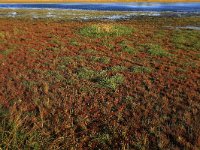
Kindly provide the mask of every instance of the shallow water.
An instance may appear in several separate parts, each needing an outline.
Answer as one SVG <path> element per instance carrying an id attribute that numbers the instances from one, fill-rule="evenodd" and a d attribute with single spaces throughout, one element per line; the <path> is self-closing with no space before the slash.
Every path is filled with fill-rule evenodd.
<path id="1" fill-rule="evenodd" d="M 192 16 L 200 16 L 200 3 L 98 3 L 94 4 L 90 3 L 57 3 L 55 4 L 0 4 L 0 18 L 8 17 L 17 18 L 53 18 L 70 19 L 93 20 L 111 20 L 132 19 L 138 17 L 144 16 L 155 17 L 167 16 L 169 17 L 173 16 L 177 17 Z"/>
<path id="2" fill-rule="evenodd" d="M 179 17 L 192 16 L 196 16 L 200 17 L 200 12 L 192 12 L 188 13 L 182 12 L 165 12 L 145 11 L 98 11 L 78 10 L 60 10 L 44 9 L 46 10 L 40 9 L 0 9 L 0 18 L 22 18 L 37 19 L 50 18 L 54 19 L 71 20 L 126 20 L 138 18 L 143 17 Z"/>
<path id="3" fill-rule="evenodd" d="M 18 9 L 22 8 L 31 9 L 69 9 L 88 10 L 93 10 L 112 11 L 163 11 L 184 12 L 182 11 L 189 12 L 199 12 L 200 10 L 200 3 L 155 3 L 143 3 L 139 2 L 141 3 L 66 3 L 46 4 L 0 4 L 0 8 L 9 8 L 14 9 L 18 8 Z"/>
<path id="4" fill-rule="evenodd" d="M 194 26 L 186 26 L 184 27 L 177 27 L 175 28 L 182 29 L 187 29 L 196 30 L 200 30 L 200 27 Z"/>
<path id="5" fill-rule="evenodd" d="M 175 29 L 183 29 L 196 30 L 200 30 L 200 26 L 179 26 L 175 27 L 171 26 L 165 26 L 166 28 Z"/>

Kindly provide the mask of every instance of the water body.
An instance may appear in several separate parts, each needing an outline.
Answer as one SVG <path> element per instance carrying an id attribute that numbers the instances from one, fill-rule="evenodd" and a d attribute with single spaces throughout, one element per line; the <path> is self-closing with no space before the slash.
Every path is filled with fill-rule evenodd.
<path id="1" fill-rule="evenodd" d="M 70 19 L 93 20 L 119 20 L 132 19 L 138 17 L 144 16 L 155 17 L 160 17 L 165 16 L 169 17 L 176 16 L 174 17 L 195 16 L 200 16 L 200 3 L 155 3 L 157 2 L 151 3 L 143 3 L 138 3 L 62 3 L 30 4 L 0 4 L 0 18 L 5 17 L 19 18 L 23 17 L 32 18 L 53 18 Z M 26 10 L 25 12 L 18 10 Z M 39 12 L 41 11 L 46 10 L 43 12 Z"/>
<path id="2" fill-rule="evenodd" d="M 174 29 L 172 30 L 177 29 L 184 29 L 195 30 L 199 30 L 200 32 L 200 26 L 179 26 L 175 27 L 171 26 L 164 26 L 165 28 Z"/>
<path id="3" fill-rule="evenodd" d="M 0 8 L 17 9 L 68 9 L 75 10 L 73 9 L 80 10 L 89 10 L 108 11 L 155 11 L 159 12 L 163 11 L 182 12 L 200 12 L 200 3 L 57 3 L 51 4 L 53 3 L 48 3 L 46 4 L 0 4 Z"/>

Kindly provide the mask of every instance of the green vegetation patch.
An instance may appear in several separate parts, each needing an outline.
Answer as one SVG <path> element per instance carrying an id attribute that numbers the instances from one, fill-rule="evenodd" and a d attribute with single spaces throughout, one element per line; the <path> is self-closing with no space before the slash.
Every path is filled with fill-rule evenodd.
<path id="1" fill-rule="evenodd" d="M 114 89 L 112 90 L 116 90 L 117 87 L 124 82 L 125 79 L 123 75 L 119 74 L 114 75 L 110 77 L 108 75 L 107 77 L 107 72 L 105 70 L 101 71 L 95 71 L 91 69 L 84 67 L 77 69 L 77 75 L 79 79 L 85 79 L 98 84 L 101 86 L 99 87 Z"/>
<path id="2" fill-rule="evenodd" d="M 115 44 L 111 43 L 111 41 L 107 39 L 105 40 L 104 38 L 102 41 L 102 45 L 106 47 L 110 50 L 113 50 L 115 46 Z"/>
<path id="3" fill-rule="evenodd" d="M 21 113 L 23 112 L 16 110 L 18 109 L 13 109 L 12 112 L 10 112 L 6 109 L 0 105 L 0 145 L 0 149 L 7 149 L 8 147 L 11 149 L 19 149 L 19 144 L 22 149 L 40 149 L 40 144 L 41 146 L 40 140 L 42 139 L 40 135 L 37 131 L 29 130 L 25 129 L 23 125 L 22 115 L 26 115 Z"/>
<path id="4" fill-rule="evenodd" d="M 149 44 L 144 46 L 147 48 L 147 52 L 152 55 L 154 56 L 158 56 L 163 57 L 169 56 L 173 55 L 171 54 L 165 50 L 163 49 L 162 48 L 160 45 L 153 44 Z"/>
<path id="5" fill-rule="evenodd" d="M 50 70 L 46 72 L 45 71 L 45 76 L 48 78 L 54 79 L 51 81 L 56 82 L 61 82 L 65 81 L 65 80 L 64 76 L 58 71 Z"/>
<path id="6" fill-rule="evenodd" d="M 60 50 L 60 48 L 56 47 L 46 47 L 46 50 L 50 51 L 54 51 L 55 52 Z"/>
<path id="7" fill-rule="evenodd" d="M 110 77 L 99 78 L 97 81 L 100 85 L 101 86 L 105 88 L 109 88 L 114 90 L 118 89 L 116 88 L 123 83 L 125 79 L 123 75 L 121 74 L 118 74 L 114 75 Z"/>
<path id="8" fill-rule="evenodd" d="M 106 144 L 111 142 L 111 136 L 109 134 L 105 133 L 99 133 L 97 137 L 94 139 L 96 140 L 102 144 Z"/>
<path id="9" fill-rule="evenodd" d="M 128 47 L 123 48 L 123 50 L 121 51 L 126 52 L 130 54 L 136 54 L 138 52 L 131 47 L 127 46 Z"/>
<path id="10" fill-rule="evenodd" d="M 38 85 L 38 83 L 34 81 L 31 81 L 25 80 L 21 83 L 28 89 L 31 90 L 33 87 Z"/>
<path id="11" fill-rule="evenodd" d="M 70 64 L 74 62 L 73 58 L 68 56 L 65 56 L 60 58 L 61 63 L 59 64 L 64 65 L 65 65 L 65 66 Z"/>
<path id="12" fill-rule="evenodd" d="M 0 51 L 0 55 L 1 54 L 5 56 L 9 55 L 10 53 L 14 51 L 14 49 L 10 49 L 12 48 L 9 49 Z"/>
<path id="13" fill-rule="evenodd" d="M 78 41 L 75 39 L 71 39 L 70 42 L 71 45 L 74 46 L 79 46 L 80 45 Z"/>
<path id="14" fill-rule="evenodd" d="M 153 38 L 158 39 L 163 39 L 166 35 L 166 31 L 162 30 L 159 30 L 155 32 Z"/>
<path id="15" fill-rule="evenodd" d="M 94 70 L 84 67 L 80 68 L 77 70 L 77 76 L 81 79 L 90 79 L 94 77 L 96 73 Z"/>
<path id="16" fill-rule="evenodd" d="M 10 34 L 8 32 L 0 31 L 0 43 L 6 43 L 10 38 Z"/>
<path id="17" fill-rule="evenodd" d="M 82 68 L 78 68 L 76 72 L 77 75 L 79 79 L 84 79 L 93 81 L 97 81 L 95 80 L 102 77 L 105 77 L 107 75 L 105 70 L 101 71 L 96 71 L 86 67 L 80 67 Z"/>
<path id="18" fill-rule="evenodd" d="M 199 51 L 200 49 L 200 31 L 184 30 L 177 30 L 179 31 L 175 31 L 173 35 L 172 41 L 174 45 L 177 49 L 188 50 L 194 50 Z"/>
<path id="19" fill-rule="evenodd" d="M 92 49 L 85 49 L 81 51 L 82 53 L 95 54 L 98 52 Z"/>
<path id="20" fill-rule="evenodd" d="M 132 28 L 127 26 L 121 25 L 108 24 L 100 23 L 101 24 L 96 24 L 88 26 L 86 26 L 80 29 L 80 34 L 84 36 L 90 37 L 94 37 L 98 38 L 108 36 L 114 37 L 119 36 L 128 35 L 132 34 L 133 30 Z"/>
<path id="21" fill-rule="evenodd" d="M 122 41 L 120 44 L 121 48 L 122 46 L 122 51 L 130 54 L 135 54 L 139 51 L 136 50 L 132 47 L 131 47 L 127 41 Z"/>
<path id="22" fill-rule="evenodd" d="M 85 56 L 77 55 L 75 56 L 65 56 L 58 58 L 58 62 L 57 66 L 59 70 L 63 70 L 63 71 L 67 68 L 71 66 L 71 67 L 75 67 L 79 64 L 83 64 L 87 62 L 85 61 L 87 61 Z"/>
<path id="23" fill-rule="evenodd" d="M 130 71 L 136 73 L 151 73 L 152 71 L 152 69 L 148 67 L 142 66 L 134 66 L 130 68 Z"/>
<path id="24" fill-rule="evenodd" d="M 2 32 L 0 32 L 0 39 L 1 39 L 5 38 L 5 34 Z"/>
<path id="25" fill-rule="evenodd" d="M 106 56 L 98 57 L 94 56 L 89 59 L 92 61 L 97 62 L 105 64 L 108 64 L 110 62 L 110 58 L 108 57 L 104 57 Z"/>
<path id="26" fill-rule="evenodd" d="M 114 72 L 118 72 L 123 71 L 127 69 L 125 66 L 117 65 L 118 66 L 114 66 L 108 69 Z"/>

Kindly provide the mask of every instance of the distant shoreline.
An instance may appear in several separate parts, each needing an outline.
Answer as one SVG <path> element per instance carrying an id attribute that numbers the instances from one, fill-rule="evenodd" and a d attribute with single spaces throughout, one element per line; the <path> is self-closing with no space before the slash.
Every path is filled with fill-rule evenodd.
<path id="1" fill-rule="evenodd" d="M 155 3 L 151 2 L 147 3 L 137 3 L 131 2 L 133 3 L 83 3 L 85 4 L 79 3 L 56 3 L 58 4 L 50 3 L 37 3 L 29 4 L 25 3 L 19 4 L 0 4 L 0 8 L 4 8 L 11 9 L 15 8 L 18 9 L 54 9 L 79 10 L 87 10 L 106 11 L 155 11 L 162 12 L 166 11 L 179 12 L 200 12 L 200 3 Z"/>
<path id="2" fill-rule="evenodd" d="M 126 20 L 130 20 L 139 18 L 139 19 L 143 18 L 147 18 L 174 17 L 192 17 L 190 16 L 196 17 L 200 17 L 200 13 L 195 13 L 175 12 L 166 12 L 146 11 L 148 12 L 140 11 L 136 12 L 132 11 L 133 12 L 125 11 L 98 11 L 92 10 L 94 11 L 88 10 L 74 10 L 54 9 L 0 9 L 0 19 L 6 18 L 15 19 L 38 19 L 59 20 L 68 21 L 72 20 L 89 21 L 111 20 L 115 21 Z"/>

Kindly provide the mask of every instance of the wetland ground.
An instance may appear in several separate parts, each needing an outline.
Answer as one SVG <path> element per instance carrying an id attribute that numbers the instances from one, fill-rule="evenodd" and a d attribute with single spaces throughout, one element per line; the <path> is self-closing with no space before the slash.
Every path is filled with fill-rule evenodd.
<path id="1" fill-rule="evenodd" d="M 200 30 L 177 28 L 190 26 L 199 27 L 200 18 L 192 16 L 186 17 L 144 17 L 130 20 L 106 21 L 69 21 L 54 19 L 0 18 L 0 149 L 118 149 L 196 149 L 200 148 L 200 52 Z M 169 29 L 165 26 L 175 27 Z"/>

